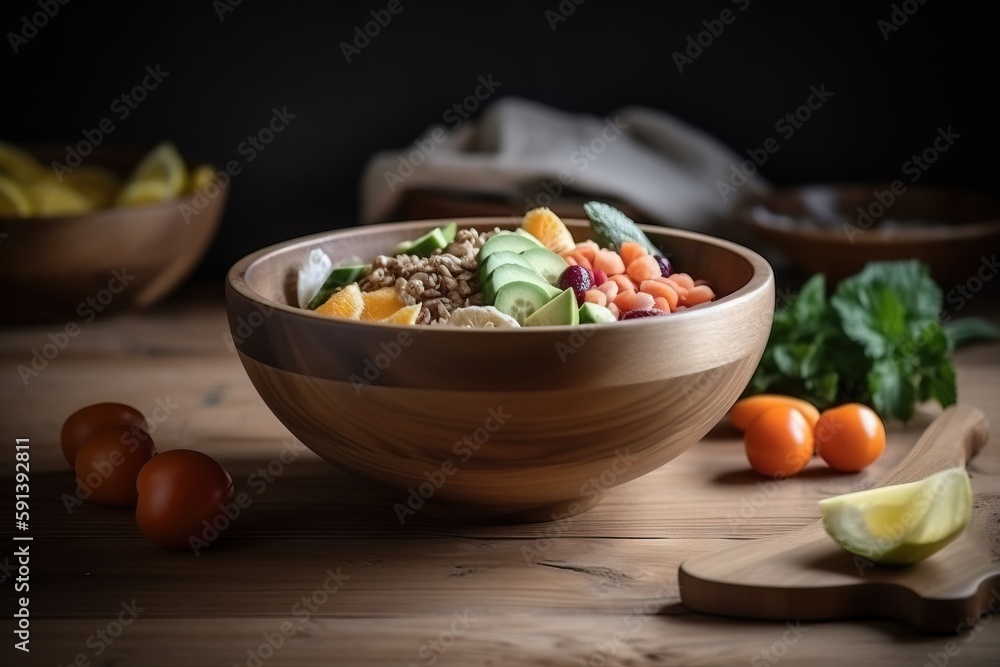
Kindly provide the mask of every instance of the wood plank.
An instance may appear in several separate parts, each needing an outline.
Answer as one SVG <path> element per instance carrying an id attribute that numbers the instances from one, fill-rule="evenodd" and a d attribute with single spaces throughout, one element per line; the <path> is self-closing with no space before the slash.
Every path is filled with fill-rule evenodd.
<path id="1" fill-rule="evenodd" d="M 648 601 L 657 613 L 633 613 L 602 615 L 556 614 L 537 615 L 468 613 L 458 605 L 449 613 L 402 618 L 304 618 L 291 613 L 281 618 L 205 619 L 162 620 L 141 615 L 108 646 L 93 634 L 107 626 L 98 620 L 36 621 L 32 657 L 39 664 L 67 665 L 79 654 L 92 661 L 103 646 L 100 664 L 122 667 L 159 667 L 165 664 L 205 667 L 224 665 L 291 665 L 325 667 L 336 664 L 390 667 L 431 665 L 468 667 L 472 665 L 540 667 L 595 665 L 618 666 L 649 665 L 697 667 L 721 665 L 842 664 L 901 666 L 932 664 L 932 655 L 955 665 L 992 665 L 1000 651 L 1000 623 L 986 620 L 958 638 L 918 634 L 898 624 L 873 620 L 859 623 L 789 623 L 749 622 L 691 614 L 674 605 L 663 607 L 655 597 Z M 267 642 L 268 636 L 279 648 L 273 652 Z"/>

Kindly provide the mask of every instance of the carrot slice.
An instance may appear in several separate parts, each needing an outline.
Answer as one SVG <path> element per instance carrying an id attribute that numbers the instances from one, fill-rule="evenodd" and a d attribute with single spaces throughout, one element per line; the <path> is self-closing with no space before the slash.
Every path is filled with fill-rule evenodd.
<path id="1" fill-rule="evenodd" d="M 567 255 L 574 259 L 578 265 L 582 266 L 588 269 L 592 269 L 591 262 L 578 250 L 574 250 Z"/>
<path id="2" fill-rule="evenodd" d="M 604 292 L 596 288 L 585 291 L 584 297 L 585 295 L 585 302 L 589 302 L 602 306 L 607 306 L 607 297 Z"/>
<path id="3" fill-rule="evenodd" d="M 620 274 L 616 275 L 610 275 L 608 280 L 618 284 L 619 292 L 624 291 L 636 291 L 637 286 L 630 277 L 624 274 Z"/>
<path id="4" fill-rule="evenodd" d="M 619 293 L 614 302 L 623 313 L 637 309 L 642 309 L 644 310 L 652 308 L 654 304 L 654 298 L 650 295 L 642 292 L 627 291 Z"/>
<path id="5" fill-rule="evenodd" d="M 597 289 L 605 294 L 608 302 L 613 302 L 619 291 L 619 286 L 617 282 L 609 280 L 596 288 Z"/>
<path id="6" fill-rule="evenodd" d="M 677 285 L 689 290 L 695 286 L 693 280 L 689 274 L 685 273 L 674 273 L 669 276 Z"/>
<path id="7" fill-rule="evenodd" d="M 593 262 L 593 268 L 603 270 L 608 276 L 625 273 L 626 268 L 622 259 L 616 252 L 602 249 L 597 252 Z"/>
<path id="8" fill-rule="evenodd" d="M 593 264 L 596 254 L 600 248 L 595 242 L 589 240 L 577 244 L 574 251 L 578 253 Z"/>
<path id="9" fill-rule="evenodd" d="M 689 307 L 703 303 L 707 303 L 715 298 L 714 291 L 707 285 L 694 286 L 694 287 L 688 291 L 686 299 L 684 303 Z"/>
<path id="10" fill-rule="evenodd" d="M 662 297 L 654 297 L 654 308 L 658 309 L 665 312 L 671 312 L 671 308 L 669 303 L 666 298 Z"/>
<path id="11" fill-rule="evenodd" d="M 661 271 L 655 258 L 649 255 L 645 255 L 636 259 L 628 265 L 627 270 L 628 275 L 634 280 L 639 283 L 644 280 L 650 280 L 653 278 L 661 276 Z"/>
<path id="12" fill-rule="evenodd" d="M 627 241 L 622 243 L 619 252 L 626 267 L 627 267 L 636 259 L 643 256 L 646 256 L 648 253 L 645 247 L 637 242 Z"/>
<path id="13" fill-rule="evenodd" d="M 611 313 L 615 316 L 616 320 L 620 318 L 621 312 L 619 308 L 612 302 L 607 303 L 607 307 Z"/>
<path id="14" fill-rule="evenodd" d="M 668 284 L 663 283 L 656 280 L 646 280 L 641 283 L 640 287 L 640 291 L 650 294 L 656 299 L 661 298 L 665 300 L 669 305 L 668 310 L 673 311 L 679 303 L 679 297 L 676 291 Z"/>

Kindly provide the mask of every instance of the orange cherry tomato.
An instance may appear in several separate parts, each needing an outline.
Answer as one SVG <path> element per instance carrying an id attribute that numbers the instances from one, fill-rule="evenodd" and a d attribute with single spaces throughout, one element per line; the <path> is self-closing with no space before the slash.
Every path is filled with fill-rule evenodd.
<path id="1" fill-rule="evenodd" d="M 136 486 L 138 475 L 145 464 L 156 455 L 153 439 L 143 430 L 130 426 L 118 425 L 97 431 L 89 436 L 80 447 L 75 459 L 75 469 L 78 487 L 82 497 L 103 505 L 127 507 L 135 506 L 138 496 Z"/>
<path id="2" fill-rule="evenodd" d="M 741 431 L 745 431 L 754 418 L 768 408 L 782 405 L 797 408 L 806 418 L 810 427 L 814 427 L 819 418 L 820 414 L 816 407 L 804 400 L 790 396 L 775 394 L 758 394 L 737 401 L 731 409 L 729 415 L 732 426 Z"/>
<path id="3" fill-rule="evenodd" d="M 785 477 L 793 475 L 802 470 L 810 461 L 814 451 L 813 430 L 805 416 L 796 408 L 786 405 L 777 405 L 768 408 L 755 417 L 746 428 L 744 438 L 745 450 L 749 461 L 754 470 L 761 474 L 774 477 Z"/>
<path id="4" fill-rule="evenodd" d="M 192 539 L 202 539 L 215 518 L 224 512 L 224 507 L 232 500 L 234 492 L 233 482 L 228 472 L 214 459 L 200 452 L 189 450 L 171 450 L 158 455 L 147 463 L 139 473 L 137 484 L 139 498 L 136 508 L 136 521 L 141 532 L 148 538 L 166 548 L 182 549 L 190 547 Z"/>
<path id="5" fill-rule="evenodd" d="M 77 453 L 86 439 L 97 431 L 108 427 L 124 425 L 146 430 L 146 419 L 143 414 L 133 407 L 119 403 L 108 402 L 90 405 L 75 412 L 66 419 L 61 430 L 61 448 L 68 463 L 74 468 Z"/>
<path id="6" fill-rule="evenodd" d="M 814 430 L 816 449 L 819 454 L 830 467 L 842 472 L 856 472 L 862 470 L 876 460 L 885 451 L 886 435 L 884 424 L 876 413 L 867 406 L 856 403 L 849 403 L 822 412 Z"/>

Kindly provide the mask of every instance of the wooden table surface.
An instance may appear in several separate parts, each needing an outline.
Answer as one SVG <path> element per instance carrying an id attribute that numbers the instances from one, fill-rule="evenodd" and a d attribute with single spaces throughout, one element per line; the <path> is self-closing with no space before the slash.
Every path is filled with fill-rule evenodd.
<path id="1" fill-rule="evenodd" d="M 14 438 L 31 438 L 30 654 L 12 650 L 12 602 L 5 602 L 1 665 L 402 665 L 709 665 L 836 664 L 963 665 L 996 664 L 1000 656 L 1000 623 L 985 615 L 976 630 L 954 637 L 922 635 L 896 622 L 878 620 L 813 623 L 752 622 L 695 614 L 680 603 L 676 572 L 682 560 L 745 539 L 781 534 L 818 518 L 817 499 L 866 487 L 898 462 L 938 410 L 927 406 L 910 425 L 891 427 L 887 452 L 870 470 L 852 475 L 829 473 L 818 460 L 799 476 L 774 484 L 749 472 L 738 436 L 724 424 L 668 466 L 611 491 L 597 508 L 562 523 L 507 526 L 454 525 L 417 517 L 400 524 L 392 509 L 395 495 L 335 469 L 293 440 L 260 400 L 229 345 L 221 288 L 189 287 L 152 311 L 103 317 L 85 326 L 27 386 L 16 371 L 63 326 L 20 327 L 0 331 L 0 404 L 2 412 L 4 507 L 11 508 Z M 125 401 L 158 418 L 153 435 L 159 449 L 197 448 L 221 460 L 252 501 L 202 553 L 162 551 L 139 534 L 130 512 L 87 504 L 66 508 L 62 497 L 74 491 L 73 477 L 59 452 L 58 431 L 67 415 L 81 406 L 101 400 Z M 1000 433 L 1000 343 L 962 349 L 956 356 L 960 401 L 982 408 Z M 970 469 L 976 474 L 1000 474 L 1000 438 L 996 434 Z M 2 566 L 15 565 L 11 540 Z M 3 585 L 14 599 L 12 576 Z M 976 510 L 998 512 L 1000 503 Z M 944 653 L 952 640 L 959 653 Z"/>

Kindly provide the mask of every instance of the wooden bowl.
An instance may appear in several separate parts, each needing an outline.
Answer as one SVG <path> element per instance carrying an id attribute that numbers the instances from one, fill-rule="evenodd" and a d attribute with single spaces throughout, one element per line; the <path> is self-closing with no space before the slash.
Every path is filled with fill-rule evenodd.
<path id="1" fill-rule="evenodd" d="M 425 221 L 367 226 L 296 239 L 258 251 L 234 264 L 227 277 L 227 308 L 234 343 L 248 375 L 268 407 L 299 440 L 337 466 L 398 490 L 398 502 L 390 509 L 404 522 L 419 510 L 460 520 L 543 521 L 581 512 L 595 503 L 603 491 L 652 471 L 685 451 L 717 423 L 745 388 L 759 360 L 770 331 L 774 301 L 773 273 L 764 258 L 736 244 L 699 234 L 656 227 L 642 227 L 682 269 L 709 281 L 720 297 L 715 302 L 665 316 L 609 324 L 508 329 L 468 329 L 439 326 L 404 326 L 333 319 L 294 307 L 295 273 L 311 248 L 322 247 L 334 261 L 354 255 L 369 259 L 444 222 Z M 512 228 L 509 217 L 459 219 L 459 227 Z M 589 228 L 583 221 L 567 221 L 577 241 L 585 238 Z"/>
<path id="2" fill-rule="evenodd" d="M 990 257 L 1000 243 L 1000 201 L 978 194 L 946 187 L 907 185 L 887 183 L 817 185 L 779 190 L 748 199 L 735 213 L 739 221 L 775 246 L 794 266 L 807 273 L 825 273 L 831 284 L 859 271 L 868 261 L 917 258 L 928 264 L 935 279 L 945 289 L 966 281 L 978 271 L 984 256 Z"/>
<path id="3" fill-rule="evenodd" d="M 82 215 L 29 218 L 0 217 L 0 292 L 4 294 L 5 307 L 0 310 L 0 322 L 7 324 L 60 320 L 84 323 L 105 312 L 150 306 L 180 284 L 194 269 L 210 245 L 220 221 L 228 193 L 228 183 L 213 197 L 189 195 L 167 202 L 144 206 L 100 209 Z M 126 177 L 144 152 L 116 147 L 97 147 L 85 163 L 104 166 Z M 44 164 L 63 159 L 65 152 L 53 147 L 28 147 Z"/>

